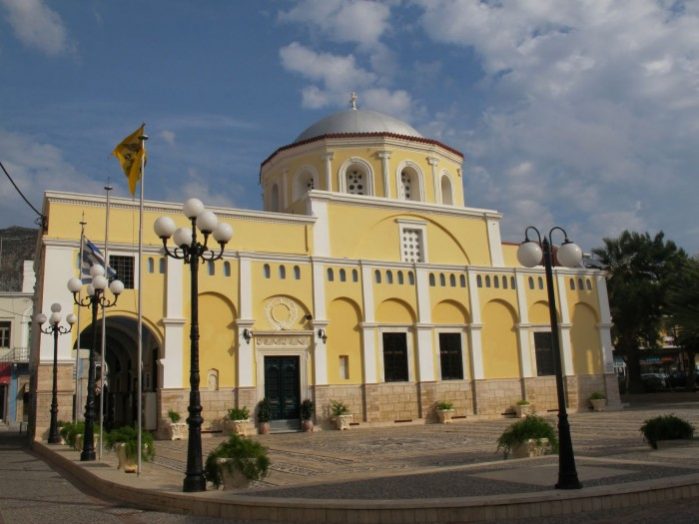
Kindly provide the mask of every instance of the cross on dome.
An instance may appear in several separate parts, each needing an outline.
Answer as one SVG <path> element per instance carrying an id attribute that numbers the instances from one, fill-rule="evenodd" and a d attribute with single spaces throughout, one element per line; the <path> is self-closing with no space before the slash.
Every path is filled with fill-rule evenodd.
<path id="1" fill-rule="evenodd" d="M 357 101 L 358 97 L 356 93 L 356 92 L 353 91 L 351 94 L 350 101 L 350 105 L 351 109 L 356 110 L 357 110 Z"/>

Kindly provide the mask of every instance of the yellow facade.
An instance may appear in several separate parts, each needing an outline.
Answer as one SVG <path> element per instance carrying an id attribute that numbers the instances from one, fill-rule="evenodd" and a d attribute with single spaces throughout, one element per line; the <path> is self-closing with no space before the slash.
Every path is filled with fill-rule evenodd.
<path id="1" fill-rule="evenodd" d="M 461 415 L 500 415 L 522 397 L 532 396 L 550 354 L 541 345 L 542 333 L 550 332 L 547 295 L 542 268 L 525 269 L 516 262 L 516 245 L 500 240 L 498 212 L 465 206 L 460 153 L 438 142 L 389 130 L 351 132 L 341 127 L 279 149 L 263 162 L 260 174 L 265 211 L 213 208 L 220 220 L 233 226 L 234 235 L 218 262 L 201 261 L 198 273 L 199 365 L 205 427 L 217 429 L 228 408 L 245 405 L 253 410 L 262 397 L 275 399 L 275 421 L 286 424 L 298 418 L 298 403 L 306 397 L 315 400 L 317 423 L 327 422 L 330 399 L 341 400 L 353 408 L 355 423 L 387 423 L 408 418 L 432 420 L 436 401 L 451 400 Z M 150 227 L 160 215 L 171 216 L 181 228 L 189 225 L 178 204 L 146 202 L 143 259 L 134 262 L 134 283 L 107 313 L 108 346 L 116 356 L 108 357 L 113 416 L 126 422 L 133 415 L 132 402 L 134 392 L 138 272 L 140 266 L 145 336 L 143 366 L 155 410 L 146 425 L 159 430 L 169 409 L 185 410 L 189 388 L 190 370 L 191 283 L 190 266 L 162 255 L 162 243 Z M 614 399 L 608 308 L 603 276 L 597 270 L 556 268 L 554 275 L 564 372 L 572 409 L 585 409 L 585 399 L 595 389 Z M 88 237 L 100 246 L 104 241 L 105 199 L 100 196 L 48 192 L 44 203 L 49 222 L 43 236 L 42 302 L 60 301 L 70 307 L 71 296 L 48 278 L 54 259 L 69 267 L 78 258 L 79 224 L 84 212 Z M 110 209 L 109 256 L 134 257 L 138 247 L 138 206 L 128 199 L 113 198 Z M 83 319 L 83 333 L 90 333 L 89 319 Z M 554 408 L 542 400 L 538 409 Z"/>

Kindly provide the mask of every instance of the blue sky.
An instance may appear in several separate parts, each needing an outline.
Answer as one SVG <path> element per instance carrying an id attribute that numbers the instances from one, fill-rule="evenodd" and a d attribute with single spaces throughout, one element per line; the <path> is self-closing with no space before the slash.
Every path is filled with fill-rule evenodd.
<path id="1" fill-rule="evenodd" d="M 46 189 L 100 193 L 109 176 L 118 195 L 127 195 L 126 180 L 111 152 L 118 141 L 146 121 L 149 153 L 145 198 L 178 201 L 195 195 L 210 204 L 260 209 L 259 163 L 278 147 L 291 142 L 306 127 L 323 116 L 347 107 L 350 91 L 358 91 L 360 108 L 376 109 L 404 119 L 425 135 L 445 142 L 465 153 L 464 180 L 467 205 L 503 211 L 503 238 L 519 242 L 524 225 L 563 226 L 587 250 L 624 230 L 661 231 L 692 253 L 699 253 L 699 221 L 696 213 L 699 184 L 699 2 L 648 0 L 389 1 L 383 2 L 327 0 L 283 1 L 108 1 L 0 0 L 0 159 L 37 208 Z M 33 216 L 4 177 L 0 183 L 0 227 L 32 224 Z"/>

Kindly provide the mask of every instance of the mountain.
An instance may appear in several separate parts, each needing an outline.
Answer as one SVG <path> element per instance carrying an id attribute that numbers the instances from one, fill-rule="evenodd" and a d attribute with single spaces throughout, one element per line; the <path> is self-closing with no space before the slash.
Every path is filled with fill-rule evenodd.
<path id="1" fill-rule="evenodd" d="M 0 229 L 0 291 L 21 291 L 22 284 L 23 260 L 34 260 L 35 256 L 38 229 L 13 226 L 5 229 Z"/>

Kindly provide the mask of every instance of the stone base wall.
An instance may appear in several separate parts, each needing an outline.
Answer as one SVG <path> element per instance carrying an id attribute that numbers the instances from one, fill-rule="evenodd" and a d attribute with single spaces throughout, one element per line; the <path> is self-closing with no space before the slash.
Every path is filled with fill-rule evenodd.
<path id="1" fill-rule="evenodd" d="M 620 396 L 618 379 L 615 373 L 604 374 L 605 389 L 604 389 L 607 399 L 607 405 L 608 409 L 620 409 L 622 408 Z"/>
<path id="2" fill-rule="evenodd" d="M 597 391 L 606 395 L 606 383 L 604 375 L 579 375 L 577 377 L 578 393 L 577 404 L 575 404 L 569 400 L 569 406 L 574 409 L 576 408 L 581 411 L 586 411 L 590 409 L 589 398 L 592 393 Z M 618 387 L 617 389 L 617 398 L 618 396 Z"/>
<path id="3" fill-rule="evenodd" d="M 365 385 L 366 397 L 366 422 L 391 422 L 399 420 L 412 420 L 420 418 L 418 399 L 419 395 L 419 385 L 411 383 L 385 383 Z"/>
<path id="4" fill-rule="evenodd" d="M 523 389 L 521 379 L 483 379 L 475 381 L 475 407 L 477 415 L 499 415 L 505 412 L 511 411 L 513 405 L 523 398 Z"/>
<path id="5" fill-rule="evenodd" d="M 325 385 L 323 386 L 314 386 L 313 391 L 316 419 L 316 424 L 324 429 L 329 429 L 334 428 L 330 410 L 331 401 L 338 401 L 343 403 L 348 406 L 350 412 L 353 416 L 353 423 L 366 421 L 365 414 L 365 397 L 363 385 L 329 386 Z"/>
<path id="6" fill-rule="evenodd" d="M 524 398 L 532 404 L 534 411 L 543 414 L 550 410 L 557 410 L 558 406 L 556 387 L 556 381 L 555 376 L 541 376 L 539 377 L 530 377 L 524 379 Z"/>
<path id="7" fill-rule="evenodd" d="M 467 380 L 452 380 L 454 381 L 432 382 L 424 382 L 419 384 L 420 398 L 420 415 L 427 422 L 438 422 L 438 417 L 436 408 L 437 402 L 447 401 L 452 403 L 455 410 L 454 417 L 462 417 L 474 414 L 473 395 L 473 390 L 472 383 Z"/>
<path id="8" fill-rule="evenodd" d="M 203 431 L 220 430 L 222 426 L 222 419 L 226 416 L 229 409 L 235 406 L 235 391 L 231 389 L 223 389 L 216 391 L 200 390 L 200 396 L 202 408 L 202 416 L 204 420 L 202 427 Z M 171 409 L 178 412 L 184 422 L 189 415 L 188 409 L 189 401 L 189 389 L 161 389 L 159 393 L 158 409 L 159 411 L 157 437 L 164 438 L 167 425 L 169 421 L 168 413 Z"/>
<path id="9" fill-rule="evenodd" d="M 47 440 L 50 423 L 50 412 L 52 399 L 53 363 L 40 363 L 37 372 L 37 380 L 35 438 L 39 440 Z M 57 370 L 57 396 L 58 408 L 57 421 L 72 421 L 73 415 L 73 393 L 74 389 L 73 370 L 73 364 L 64 364 L 59 362 Z M 81 408 L 81 413 L 84 412 L 84 404 Z"/>

